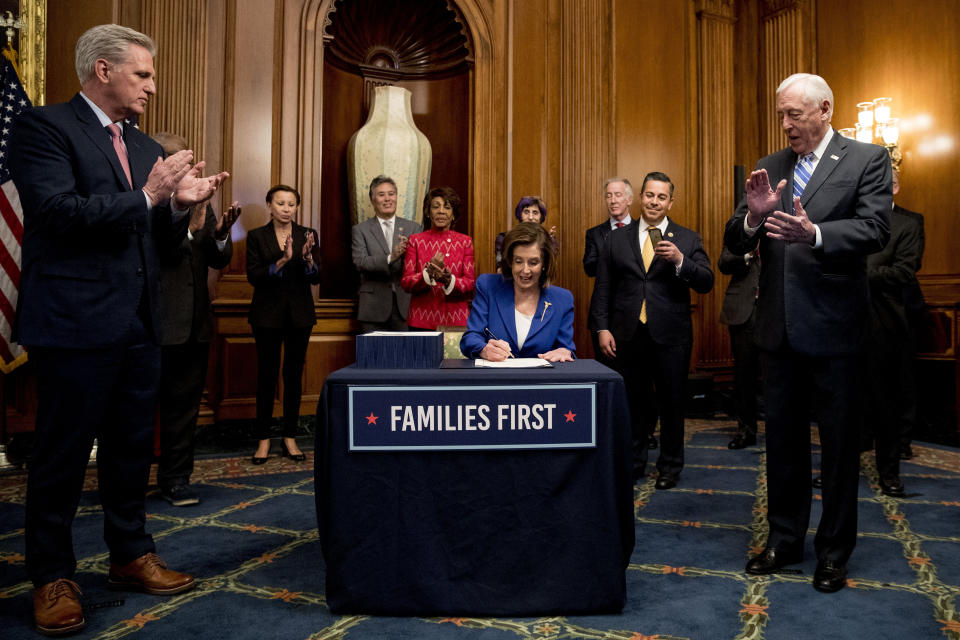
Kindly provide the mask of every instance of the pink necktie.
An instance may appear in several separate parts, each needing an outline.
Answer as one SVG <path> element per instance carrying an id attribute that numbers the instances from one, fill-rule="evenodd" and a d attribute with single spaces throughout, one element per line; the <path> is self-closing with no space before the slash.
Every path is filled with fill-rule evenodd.
<path id="1" fill-rule="evenodd" d="M 118 124 L 112 123 L 106 126 L 111 136 L 112 142 L 129 184 L 132 188 L 132 181 L 129 163 L 127 153 L 121 138 L 121 130 Z"/>

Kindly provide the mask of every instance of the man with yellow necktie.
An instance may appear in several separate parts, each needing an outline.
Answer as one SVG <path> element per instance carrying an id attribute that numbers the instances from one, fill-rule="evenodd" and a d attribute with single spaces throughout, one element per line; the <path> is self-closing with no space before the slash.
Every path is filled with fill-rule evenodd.
<path id="1" fill-rule="evenodd" d="M 641 216 L 637 223 L 612 231 L 597 266 L 597 276 L 591 307 L 591 325 L 597 331 L 600 348 L 624 377 L 631 405 L 635 478 L 644 477 L 648 454 L 647 441 L 648 425 L 643 424 L 643 416 L 652 413 L 644 410 L 654 403 L 659 409 L 661 438 L 656 488 L 665 490 L 676 486 L 683 464 L 684 414 L 686 384 L 693 339 L 690 302 L 690 289 L 705 295 L 713 288 L 714 276 L 699 234 L 670 220 L 666 215 L 673 205 L 674 184 L 663 172 L 651 172 L 645 176 L 641 190 Z"/>

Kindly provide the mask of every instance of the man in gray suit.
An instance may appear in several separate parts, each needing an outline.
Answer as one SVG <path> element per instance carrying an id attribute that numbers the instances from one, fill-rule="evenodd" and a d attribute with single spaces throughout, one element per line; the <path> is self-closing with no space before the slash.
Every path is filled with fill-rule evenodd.
<path id="1" fill-rule="evenodd" d="M 195 436 L 200 402 L 206 378 L 210 342 L 213 333 L 207 277 L 209 268 L 220 269 L 229 264 L 232 254 L 231 227 L 240 215 L 240 208 L 235 201 L 219 219 L 208 204 L 195 207 L 191 213 L 187 235 L 174 249 L 160 256 L 163 287 L 161 291 L 161 372 L 158 400 L 161 437 L 157 476 L 161 497 L 175 506 L 186 506 L 199 503 L 199 498 L 188 486 L 193 469 Z M 179 135 L 163 132 L 152 136 L 169 156 L 188 147 L 187 141 Z"/>
<path id="2" fill-rule="evenodd" d="M 389 177 L 381 175 L 372 180 L 368 193 L 377 216 L 354 226 L 352 230 L 352 253 L 353 261 L 361 277 L 358 305 L 358 317 L 363 333 L 379 330 L 401 331 L 407 329 L 406 319 L 410 302 L 410 294 L 402 289 L 400 282 L 403 272 L 403 262 L 409 236 L 422 230 L 419 224 L 396 215 L 397 203 L 397 188 L 395 182 Z"/>
<path id="3" fill-rule="evenodd" d="M 754 336 L 761 353 L 765 400 L 769 537 L 763 551 L 746 564 L 746 573 L 757 575 L 775 573 L 785 565 L 801 562 L 811 506 L 810 412 L 817 416 L 822 452 L 822 514 L 814 542 L 818 561 L 812 586 L 821 592 L 835 592 L 846 584 L 846 564 L 856 543 L 861 407 L 858 397 L 862 381 L 861 361 L 870 308 L 866 256 L 883 248 L 888 240 L 892 195 L 890 162 L 884 147 L 842 138 L 830 126 L 834 103 L 832 90 L 821 76 L 797 73 L 780 83 L 776 97 L 777 116 L 790 146 L 759 161 L 746 184 L 746 195 L 726 226 L 724 243 L 732 253 L 743 255 L 758 248 L 762 261 Z"/>

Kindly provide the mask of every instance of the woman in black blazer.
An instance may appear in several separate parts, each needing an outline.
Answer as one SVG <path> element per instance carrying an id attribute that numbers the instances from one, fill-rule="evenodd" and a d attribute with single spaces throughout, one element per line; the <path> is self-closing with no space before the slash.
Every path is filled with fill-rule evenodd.
<path id="1" fill-rule="evenodd" d="M 306 459 L 295 441 L 301 397 L 301 378 L 309 340 L 315 320 L 315 309 L 311 286 L 320 282 L 320 263 L 319 248 L 315 245 L 316 231 L 293 222 L 300 204 L 300 195 L 296 189 L 285 185 L 276 185 L 267 192 L 266 201 L 272 220 L 264 226 L 250 231 L 246 241 L 246 263 L 247 279 L 255 289 L 248 318 L 253 330 L 257 353 L 257 425 L 259 445 L 251 460 L 254 465 L 266 463 L 270 447 L 269 431 L 280 364 L 282 346 L 285 356 L 283 363 L 283 454 L 296 462 Z"/>

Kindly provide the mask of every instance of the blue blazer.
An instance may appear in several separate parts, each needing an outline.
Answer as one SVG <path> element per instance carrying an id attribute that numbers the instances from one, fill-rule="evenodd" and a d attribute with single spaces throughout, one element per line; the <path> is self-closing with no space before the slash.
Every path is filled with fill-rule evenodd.
<path id="1" fill-rule="evenodd" d="M 461 339 L 460 350 L 467 358 L 477 358 L 489 339 L 485 333 L 485 327 L 497 338 L 508 342 L 512 353 L 519 357 L 534 357 L 562 346 L 575 353 L 573 333 L 574 306 L 572 292 L 554 285 L 541 290 L 540 298 L 523 349 L 518 348 L 515 314 L 513 282 L 504 279 L 501 274 L 483 274 L 477 279 L 466 331 Z"/>
<path id="2" fill-rule="evenodd" d="M 85 100 L 78 93 L 70 102 L 26 110 L 13 124 L 9 168 L 22 203 L 24 221 L 21 284 L 15 327 L 17 342 L 28 346 L 100 348 L 119 344 L 131 326 L 142 296 L 146 295 L 156 343 L 160 338 L 160 254 L 178 245 L 185 236 L 189 216 L 184 215 L 174 225 L 168 203 L 158 203 L 150 210 L 142 189 L 156 160 L 164 155 L 161 146 L 131 125 L 123 127 L 133 185 L 127 181 L 109 135 Z"/>

